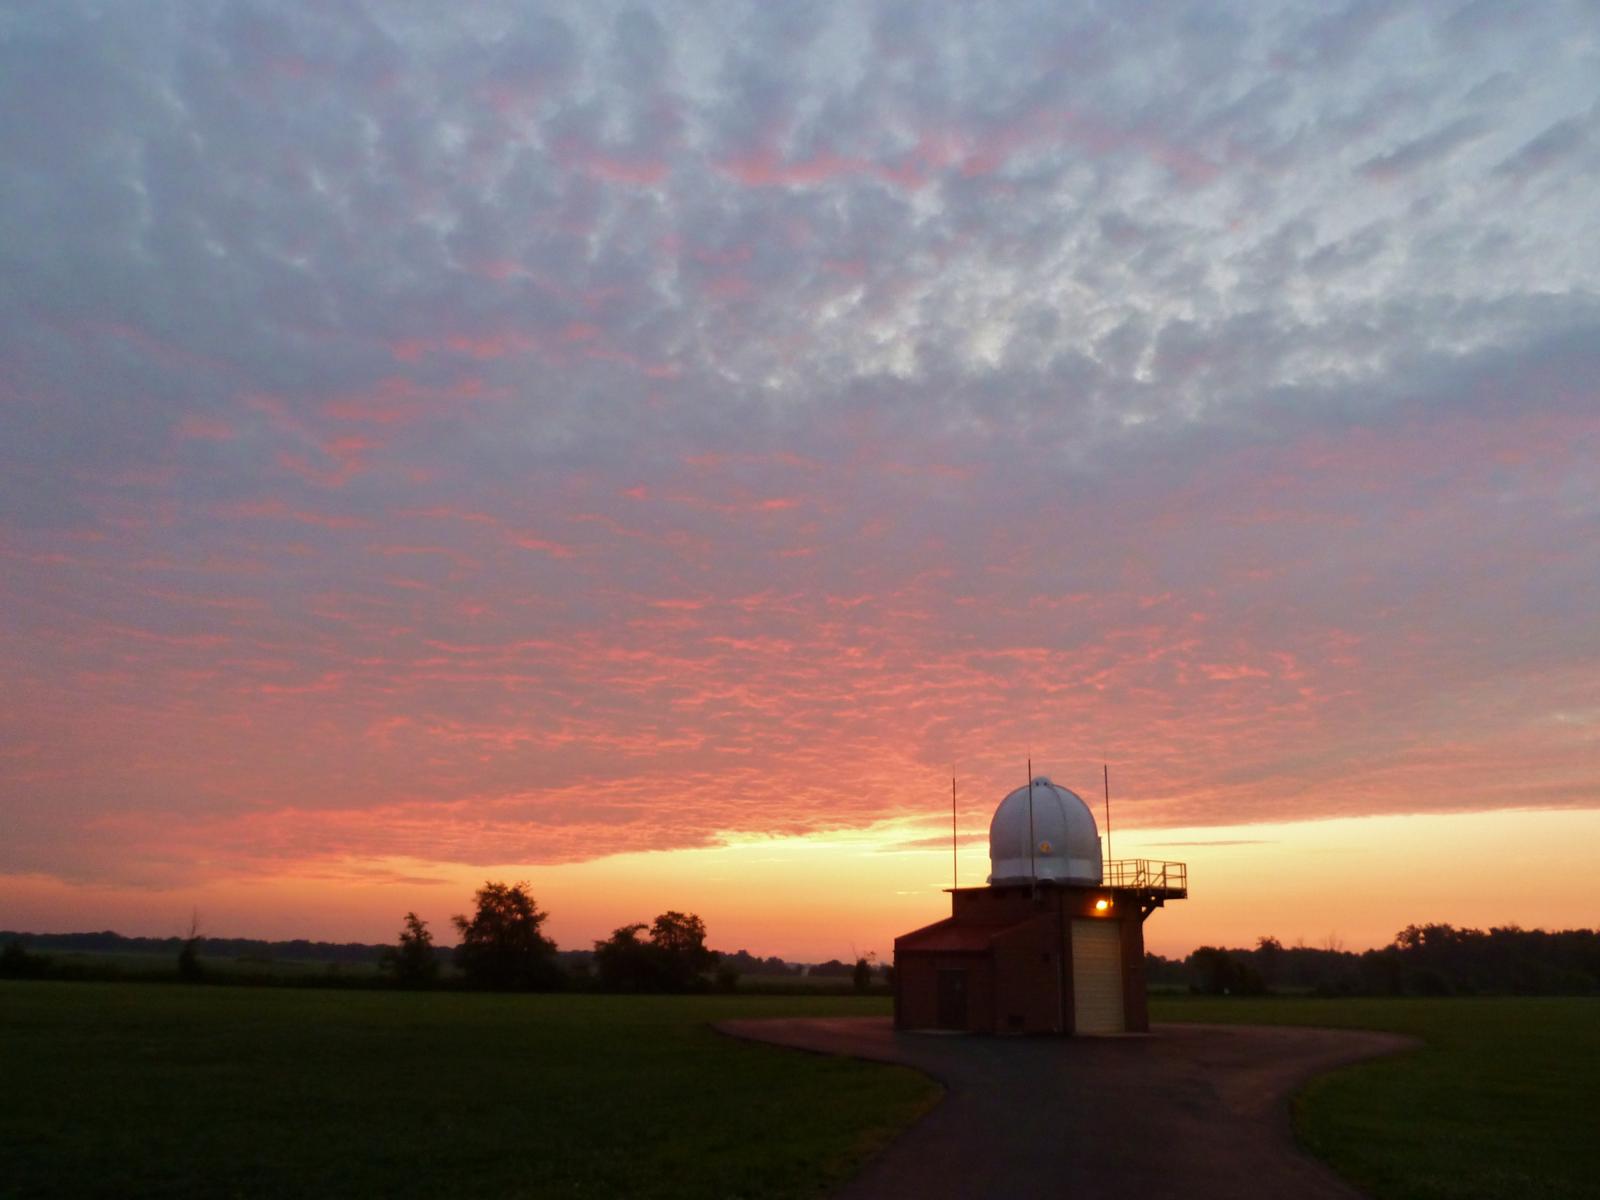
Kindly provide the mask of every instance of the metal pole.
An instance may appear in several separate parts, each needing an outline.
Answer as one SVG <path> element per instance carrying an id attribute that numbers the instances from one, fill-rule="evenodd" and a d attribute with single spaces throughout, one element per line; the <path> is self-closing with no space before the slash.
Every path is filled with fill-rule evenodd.
<path id="1" fill-rule="evenodd" d="M 956 779 L 953 774 L 952 779 L 952 870 L 953 890 L 958 889 L 957 824 Z"/>
<path id="2" fill-rule="evenodd" d="M 1109 802 L 1109 779 L 1108 764 L 1103 763 L 1103 772 L 1106 820 L 1106 856 L 1108 868 L 1112 860 L 1111 853 L 1111 833 L 1112 829 Z"/>
<path id="3" fill-rule="evenodd" d="M 1031 755 L 1028 759 L 1028 802 L 1030 853 L 1030 869 L 1031 887 L 1036 895 L 1037 876 L 1036 869 L 1036 845 L 1034 823 L 1033 780 L 1031 768 Z"/>

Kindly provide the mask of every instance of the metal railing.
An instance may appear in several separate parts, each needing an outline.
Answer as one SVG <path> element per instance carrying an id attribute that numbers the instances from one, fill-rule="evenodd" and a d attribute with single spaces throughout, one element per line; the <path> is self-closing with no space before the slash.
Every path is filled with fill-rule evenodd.
<path id="1" fill-rule="evenodd" d="M 1108 861 L 1103 868 L 1103 884 L 1110 887 L 1187 892 L 1187 863 L 1135 859 Z"/>

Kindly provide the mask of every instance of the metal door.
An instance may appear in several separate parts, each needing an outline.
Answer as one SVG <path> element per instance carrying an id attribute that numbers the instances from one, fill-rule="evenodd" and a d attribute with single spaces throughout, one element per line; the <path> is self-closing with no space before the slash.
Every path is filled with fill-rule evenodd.
<path id="1" fill-rule="evenodd" d="M 944 1029 L 967 1029 L 968 1007 L 967 969 L 953 969 L 939 969 L 937 973 L 937 1027 Z"/>
<path id="2" fill-rule="evenodd" d="M 1121 929 L 1117 921 L 1101 919 L 1073 919 L 1071 927 L 1075 1032 L 1085 1034 L 1107 1034 L 1124 1032 L 1125 1027 L 1122 979 Z"/>

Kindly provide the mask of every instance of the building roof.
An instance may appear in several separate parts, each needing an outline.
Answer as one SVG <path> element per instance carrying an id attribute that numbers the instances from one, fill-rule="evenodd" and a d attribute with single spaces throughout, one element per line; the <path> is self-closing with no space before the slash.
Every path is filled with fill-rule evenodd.
<path id="1" fill-rule="evenodd" d="M 1042 921 L 1055 921 L 1055 914 L 1048 912 L 1035 912 L 999 922 L 964 920 L 952 917 L 895 938 L 895 952 L 988 953 L 998 939 L 1025 926 Z"/>
<path id="2" fill-rule="evenodd" d="M 987 925 L 957 924 L 952 919 L 914 931 L 896 939 L 896 950 L 951 952 L 987 952 L 995 935 L 1010 927 L 1010 925 Z"/>

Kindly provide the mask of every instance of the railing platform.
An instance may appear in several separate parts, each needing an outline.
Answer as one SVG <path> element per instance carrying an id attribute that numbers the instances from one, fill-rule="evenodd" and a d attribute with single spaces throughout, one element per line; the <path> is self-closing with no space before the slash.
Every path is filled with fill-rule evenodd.
<path id="1" fill-rule="evenodd" d="M 1152 899 L 1181 899 L 1187 897 L 1187 863 L 1134 859 L 1108 861 L 1103 868 L 1103 886 L 1132 890 L 1146 894 Z"/>

